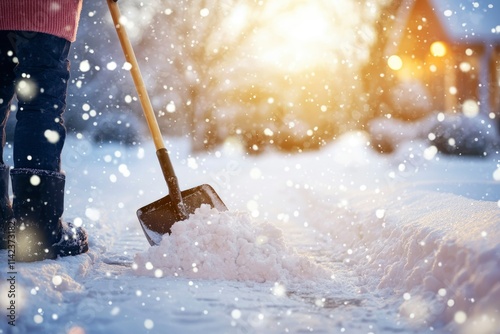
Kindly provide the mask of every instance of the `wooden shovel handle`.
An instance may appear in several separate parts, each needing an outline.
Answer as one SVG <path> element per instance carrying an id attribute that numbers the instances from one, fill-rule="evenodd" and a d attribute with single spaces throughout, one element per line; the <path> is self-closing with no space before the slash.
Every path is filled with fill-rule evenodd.
<path id="1" fill-rule="evenodd" d="M 136 57 L 124 26 L 120 22 L 121 14 L 117 4 L 117 0 L 107 0 L 108 5 L 118 36 L 126 59 L 132 66 L 130 71 L 146 118 L 149 129 L 152 135 L 160 165 L 162 171 L 169 190 L 169 194 L 172 200 L 174 207 L 174 211 L 179 221 L 187 218 L 187 213 L 186 208 L 183 202 L 181 191 L 169 156 L 164 144 L 162 136 L 142 77 Z"/>
<path id="2" fill-rule="evenodd" d="M 157 151 L 165 148 L 164 142 L 148 95 L 140 70 L 133 48 L 124 26 L 120 22 L 121 14 L 116 0 L 107 0 L 108 5 L 119 39 L 121 45 L 127 62 L 132 66 L 130 71 L 142 106 L 143 111 Z"/>

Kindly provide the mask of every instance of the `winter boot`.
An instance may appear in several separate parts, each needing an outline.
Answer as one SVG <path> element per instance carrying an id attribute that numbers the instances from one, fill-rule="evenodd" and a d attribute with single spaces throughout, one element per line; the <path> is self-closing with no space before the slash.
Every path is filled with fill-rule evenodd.
<path id="1" fill-rule="evenodd" d="M 61 218 L 64 208 L 64 196 L 65 176 L 60 173 L 51 171 L 21 168 L 11 169 L 12 184 L 14 197 L 13 202 L 13 211 L 17 226 L 17 233 L 16 260 L 29 262 L 47 259 L 54 259 L 58 256 L 78 255 L 88 250 L 87 234 L 83 228 L 74 226 L 70 223 L 62 222 Z"/>
<path id="2" fill-rule="evenodd" d="M 8 245 L 8 240 L 10 239 L 14 242 L 13 238 L 15 237 L 14 228 L 13 213 L 11 204 L 9 198 L 9 167 L 3 164 L 0 164 L 0 249 L 7 249 Z"/>

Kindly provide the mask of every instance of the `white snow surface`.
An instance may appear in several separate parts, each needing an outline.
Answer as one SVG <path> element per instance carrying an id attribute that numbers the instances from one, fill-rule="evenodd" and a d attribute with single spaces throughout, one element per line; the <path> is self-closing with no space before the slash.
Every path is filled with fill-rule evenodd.
<path id="1" fill-rule="evenodd" d="M 252 222 L 248 215 L 237 212 L 220 212 L 205 203 L 191 215 L 186 221 L 173 225 L 171 235 L 164 237 L 158 247 L 151 247 L 147 252 L 136 255 L 134 267 L 138 274 L 151 275 L 157 277 L 165 275 L 170 276 L 180 276 L 190 278 L 218 279 L 242 281 L 269 282 L 285 282 L 296 280 L 315 280 L 329 277 L 328 273 L 306 257 L 298 255 L 293 248 L 289 247 L 284 240 L 282 231 L 269 223 Z"/>
<path id="2" fill-rule="evenodd" d="M 379 155 L 369 147 L 367 135 L 361 132 L 347 133 L 321 150 L 297 154 L 266 152 L 258 156 L 245 156 L 235 141 L 228 141 L 215 152 L 192 155 L 186 140 L 165 138 L 182 189 L 207 183 L 212 185 L 230 210 L 223 213 L 204 205 L 186 220 L 174 224 L 171 235 L 164 235 L 159 246 L 150 247 L 135 215 L 137 209 L 166 195 L 167 191 L 151 142 L 130 149 L 117 145 L 94 146 L 84 139 L 68 138 L 63 165 L 67 175 L 65 218 L 83 224 L 89 233 L 90 251 L 83 255 L 33 263 L 15 263 L 14 274 L 8 274 L 6 251 L 0 251 L 2 262 L 0 289 L 0 333 L 426 333 L 500 333 L 500 157 L 493 152 L 482 158 L 450 156 L 437 153 L 427 142 L 415 140 L 401 143 L 391 155 Z M 15 327 L 8 324 L 8 307 L 15 301 Z M 13 288 L 15 298 L 7 297 Z"/>

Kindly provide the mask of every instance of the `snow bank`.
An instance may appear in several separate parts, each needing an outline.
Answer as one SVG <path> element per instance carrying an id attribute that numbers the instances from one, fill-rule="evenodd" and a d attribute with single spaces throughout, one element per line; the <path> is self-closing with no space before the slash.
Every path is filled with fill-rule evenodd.
<path id="1" fill-rule="evenodd" d="M 342 217 L 346 228 L 343 233 L 337 235 L 337 241 L 347 243 L 353 251 L 350 261 L 360 277 L 366 276 L 368 272 L 379 278 L 370 283 L 389 297 L 399 294 L 399 314 L 417 328 L 438 328 L 445 326 L 455 332 L 466 333 L 473 325 L 475 333 L 492 333 L 493 328 L 499 328 L 496 320 L 500 298 L 500 213 L 497 202 L 480 201 L 457 195 L 412 189 L 408 192 L 398 190 L 380 197 L 356 195 L 348 206 L 338 209 L 336 216 Z"/>
<path id="2" fill-rule="evenodd" d="M 6 311 L 9 301 L 15 300 L 15 307 L 16 317 L 15 326 L 7 326 L 4 311 L 2 311 L 2 321 L 0 325 L 0 333 L 55 333 L 59 331 L 55 329 L 42 330 L 51 324 L 57 324 L 58 319 L 69 313 L 73 316 L 71 303 L 77 304 L 87 296 L 82 279 L 92 270 L 93 260 L 97 254 L 93 251 L 80 256 L 60 258 L 56 260 L 48 260 L 31 263 L 17 263 L 15 274 L 7 276 L 13 279 L 10 288 L 14 287 L 15 298 L 7 298 L 9 285 L 4 284 L 4 273 L 2 272 L 2 281 L 0 285 L 0 308 Z"/>
<path id="3" fill-rule="evenodd" d="M 186 220 L 173 225 L 171 235 L 165 235 L 159 245 L 150 248 L 145 252 L 136 255 L 134 267 L 138 275 L 165 276 L 177 276 L 189 278 L 265 282 L 291 282 L 295 280 L 316 280 L 327 279 L 332 275 L 308 258 L 298 254 L 284 242 L 281 230 L 267 223 L 259 223 L 252 221 L 246 213 L 228 211 L 222 212 L 204 205 Z"/>

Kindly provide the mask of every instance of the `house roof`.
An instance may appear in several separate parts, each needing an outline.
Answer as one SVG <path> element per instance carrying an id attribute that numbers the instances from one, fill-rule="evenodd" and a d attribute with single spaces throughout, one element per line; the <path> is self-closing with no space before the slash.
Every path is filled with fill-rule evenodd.
<path id="1" fill-rule="evenodd" d="M 500 2 L 497 0 L 457 0 L 452 1 L 434 0 L 429 0 L 429 3 L 433 9 L 443 28 L 452 42 L 459 44 L 481 44 L 488 43 L 496 44 L 500 43 Z"/>
<path id="2" fill-rule="evenodd" d="M 433 32 L 437 35 L 445 34 L 441 38 L 445 38 L 450 42 L 459 45 L 482 45 L 487 44 L 500 45 L 500 2 L 497 0 L 455 0 L 451 1 L 437 0 L 403 0 L 396 15 L 394 24 L 388 36 L 388 42 L 385 50 L 387 55 L 394 54 L 402 41 L 402 37 L 406 33 L 405 28 L 411 18 L 413 12 L 418 8 L 427 8 L 434 13 L 439 25 Z"/>

